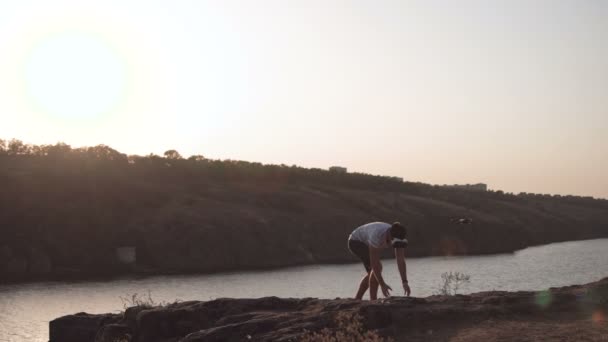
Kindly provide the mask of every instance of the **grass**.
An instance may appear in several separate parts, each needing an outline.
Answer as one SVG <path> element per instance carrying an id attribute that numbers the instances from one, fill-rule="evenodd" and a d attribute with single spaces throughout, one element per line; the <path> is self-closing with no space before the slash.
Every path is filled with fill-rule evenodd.
<path id="1" fill-rule="evenodd" d="M 119 297 L 122 303 L 124 311 L 125 310 L 130 307 L 152 308 L 157 307 L 163 307 L 180 302 L 180 300 L 178 299 L 172 302 L 162 301 L 157 301 L 153 298 L 150 290 L 147 290 L 143 293 L 139 293 L 127 294 L 125 297 L 121 296 Z"/>
<path id="2" fill-rule="evenodd" d="M 359 314 L 348 312 L 350 313 L 340 312 L 334 319 L 338 329 L 333 329 L 325 328 L 317 332 L 309 332 L 302 337 L 301 341 L 304 342 L 392 342 L 393 340 L 389 338 L 388 339 L 381 336 L 376 331 L 367 331 L 363 325 L 362 318 Z"/>

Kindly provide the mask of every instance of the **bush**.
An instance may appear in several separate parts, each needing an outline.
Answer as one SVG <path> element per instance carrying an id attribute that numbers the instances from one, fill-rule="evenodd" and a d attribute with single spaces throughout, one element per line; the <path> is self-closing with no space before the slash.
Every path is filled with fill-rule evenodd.
<path id="1" fill-rule="evenodd" d="M 439 288 L 437 294 L 442 295 L 457 295 L 458 291 L 462 286 L 462 285 L 470 283 L 470 275 L 464 273 L 458 272 L 446 272 L 441 275 L 442 280 Z"/>
<path id="2" fill-rule="evenodd" d="M 148 291 L 144 294 L 134 293 L 130 295 L 127 295 L 124 297 L 121 296 L 119 297 L 125 310 L 130 307 L 136 307 L 134 306 L 145 308 L 150 308 L 169 305 L 171 303 L 163 301 L 158 302 L 153 299 L 150 290 L 146 290 Z M 177 299 L 174 303 L 180 302 Z"/>
<path id="3" fill-rule="evenodd" d="M 380 336 L 377 332 L 366 330 L 363 325 L 361 316 L 351 312 L 347 313 L 343 312 L 337 315 L 335 319 L 337 326 L 336 330 L 325 328 L 318 332 L 310 332 L 304 335 L 300 341 L 305 342 L 384 342 L 394 341 L 390 338 L 386 339 Z"/>

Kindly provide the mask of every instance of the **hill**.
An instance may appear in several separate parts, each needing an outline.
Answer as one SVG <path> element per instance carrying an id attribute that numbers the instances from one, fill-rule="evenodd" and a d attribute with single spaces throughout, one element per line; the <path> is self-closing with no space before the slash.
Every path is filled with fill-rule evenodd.
<path id="1" fill-rule="evenodd" d="M 75 276 L 113 275 L 129 272 L 159 273 L 184 272 L 204 272 L 284 266 L 312 263 L 345 262 L 354 260 L 345 247 L 348 234 L 358 225 L 372 221 L 402 221 L 408 228 L 408 256 L 479 254 L 509 252 L 528 246 L 551 242 L 608 236 L 608 201 L 586 197 L 527 194 L 507 194 L 500 191 L 473 191 L 409 182 L 393 178 L 365 174 L 341 173 L 283 165 L 271 165 L 229 160 L 211 160 L 197 155 L 184 160 L 176 151 L 167 151 L 164 156 L 127 156 L 106 146 L 73 149 L 68 145 L 33 146 L 14 141 L 0 141 L 0 280 L 13 280 Z M 134 266 L 122 264 L 115 249 L 122 246 L 136 246 L 138 263 Z M 452 218 L 471 217 L 472 224 L 453 224 Z"/>

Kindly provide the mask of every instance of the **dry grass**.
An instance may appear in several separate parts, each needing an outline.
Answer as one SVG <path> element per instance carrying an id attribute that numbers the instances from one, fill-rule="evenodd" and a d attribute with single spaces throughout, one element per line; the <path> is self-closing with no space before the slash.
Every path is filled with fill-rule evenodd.
<path id="1" fill-rule="evenodd" d="M 454 295 L 458 294 L 459 289 L 464 285 L 470 283 L 470 275 L 464 273 L 458 272 L 444 272 L 441 276 L 442 280 L 438 290 L 437 294 L 442 295 Z"/>
<path id="2" fill-rule="evenodd" d="M 135 306 L 149 308 L 160 306 L 162 306 L 164 303 L 157 302 L 152 298 L 151 291 L 147 289 L 147 292 L 143 294 L 137 293 L 137 292 L 123 297 L 121 296 L 119 297 L 125 310 L 130 307 L 134 307 Z"/>
<path id="3" fill-rule="evenodd" d="M 131 341 L 130 337 L 121 337 L 123 338 L 116 339 L 112 342 L 129 342 Z"/>
<path id="4" fill-rule="evenodd" d="M 333 329 L 325 328 L 318 332 L 310 332 L 303 336 L 301 340 L 303 342 L 388 342 L 393 340 L 389 338 L 384 338 L 374 331 L 369 331 L 364 328 L 362 321 L 362 317 L 358 314 L 352 313 L 341 312 L 334 318 L 338 329 Z"/>
<path id="5" fill-rule="evenodd" d="M 157 301 L 153 298 L 150 290 L 145 291 L 147 292 L 141 293 L 135 293 L 124 296 L 119 297 L 122 303 L 124 311 L 125 310 L 130 307 L 139 307 L 148 308 L 159 307 L 163 307 L 180 302 L 180 300 L 176 300 L 173 302 Z"/>

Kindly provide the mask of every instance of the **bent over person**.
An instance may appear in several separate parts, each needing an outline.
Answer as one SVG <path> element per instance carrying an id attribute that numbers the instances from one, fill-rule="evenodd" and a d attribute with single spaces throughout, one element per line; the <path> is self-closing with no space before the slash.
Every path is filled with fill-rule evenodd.
<path id="1" fill-rule="evenodd" d="M 382 249 L 393 247 L 405 295 L 409 296 L 411 292 L 408 282 L 406 271 L 405 254 L 404 250 L 408 243 L 405 227 L 398 222 L 391 224 L 380 222 L 373 222 L 361 226 L 355 229 L 350 235 L 348 241 L 348 247 L 350 251 L 362 261 L 367 273 L 361 281 L 356 295 L 356 299 L 361 299 L 369 287 L 370 293 L 370 300 L 376 300 L 379 285 L 385 297 L 389 296 L 392 289 L 384 280 L 382 276 L 382 265 L 380 261 L 380 256 Z"/>

